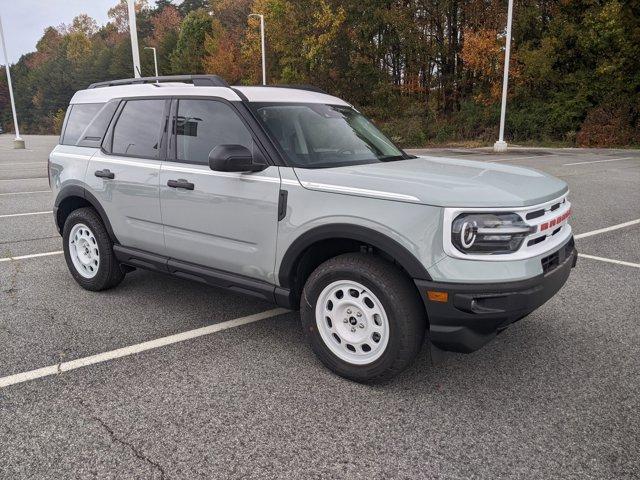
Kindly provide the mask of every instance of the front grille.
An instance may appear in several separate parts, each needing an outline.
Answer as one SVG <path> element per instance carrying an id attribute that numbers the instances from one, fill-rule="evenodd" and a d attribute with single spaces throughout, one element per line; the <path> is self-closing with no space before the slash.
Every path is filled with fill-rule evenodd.
<path id="1" fill-rule="evenodd" d="M 532 246 L 545 240 L 546 240 L 546 236 L 542 236 L 528 241 L 527 246 Z"/>
<path id="2" fill-rule="evenodd" d="M 544 244 L 544 242 L 549 240 L 556 235 L 563 231 L 570 214 L 570 204 L 565 198 L 549 202 L 541 208 L 541 206 L 519 213 L 532 228 L 532 233 L 527 236 L 524 248 L 536 247 L 541 248 Z"/>
<path id="3" fill-rule="evenodd" d="M 564 260 L 571 254 L 575 247 L 574 237 L 571 237 L 569 241 L 559 250 L 550 255 L 543 257 L 541 261 L 542 265 L 543 273 L 546 274 L 552 271 L 565 261 Z"/>
<path id="4" fill-rule="evenodd" d="M 527 220 L 531 220 L 542 216 L 545 214 L 545 209 L 540 209 L 526 214 L 526 218 Z"/>

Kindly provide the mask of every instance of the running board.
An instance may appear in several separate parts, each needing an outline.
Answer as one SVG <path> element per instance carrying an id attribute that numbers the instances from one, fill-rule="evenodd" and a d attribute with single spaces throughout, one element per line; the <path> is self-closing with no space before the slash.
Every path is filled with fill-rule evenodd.
<path id="1" fill-rule="evenodd" d="M 114 245 L 113 249 L 117 259 L 121 264 L 143 269 L 167 274 L 184 279 L 195 281 L 224 289 L 257 297 L 285 308 L 295 308 L 290 290 L 262 281 L 236 274 L 177 260 L 137 249 Z"/>

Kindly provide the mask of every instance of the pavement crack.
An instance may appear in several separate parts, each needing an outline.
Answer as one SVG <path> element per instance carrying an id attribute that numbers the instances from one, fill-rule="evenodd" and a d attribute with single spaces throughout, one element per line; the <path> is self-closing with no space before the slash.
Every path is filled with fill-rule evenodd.
<path id="1" fill-rule="evenodd" d="M 108 434 L 112 442 L 122 445 L 131 451 L 136 458 L 143 461 L 159 472 L 161 480 L 168 478 L 162 465 L 147 456 L 133 444 L 122 438 L 103 420 L 99 417 L 90 413 L 90 418 L 99 423 Z M 87 410 L 89 410 L 82 400 L 78 402 Z"/>
<path id="2" fill-rule="evenodd" d="M 16 295 L 19 290 L 17 287 L 17 282 L 20 271 L 20 266 L 13 261 L 13 269 L 9 275 L 8 284 L 7 288 L 2 288 L 2 293 L 7 294 L 10 299 L 12 305 L 16 306 L 17 300 Z"/>
<path id="3" fill-rule="evenodd" d="M 59 376 L 62 372 L 61 366 L 64 360 L 65 353 L 64 351 L 59 353 L 59 360 L 56 367 L 57 373 Z"/>

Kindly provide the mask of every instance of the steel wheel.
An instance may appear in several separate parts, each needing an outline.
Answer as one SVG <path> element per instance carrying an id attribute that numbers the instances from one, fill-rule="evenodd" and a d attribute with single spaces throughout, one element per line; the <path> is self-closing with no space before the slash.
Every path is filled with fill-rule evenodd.
<path id="1" fill-rule="evenodd" d="M 326 346 L 339 358 L 351 364 L 358 365 L 366 365 L 375 361 L 385 352 L 389 339 L 389 323 L 387 315 L 381 302 L 368 288 L 357 282 L 350 280 L 333 282 L 325 287 L 320 294 L 317 301 L 315 314 L 318 331 Z"/>
<path id="2" fill-rule="evenodd" d="M 93 232 L 84 224 L 80 223 L 73 226 L 68 239 L 69 253 L 73 264 L 77 272 L 83 277 L 89 279 L 93 278 L 98 272 L 100 261 L 100 254 L 97 241 Z"/>

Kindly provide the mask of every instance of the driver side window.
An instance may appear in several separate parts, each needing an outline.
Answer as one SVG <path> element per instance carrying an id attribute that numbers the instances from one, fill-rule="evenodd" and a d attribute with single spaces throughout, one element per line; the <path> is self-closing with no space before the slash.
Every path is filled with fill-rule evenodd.
<path id="1" fill-rule="evenodd" d="M 181 162 L 207 165 L 210 151 L 218 145 L 241 145 L 247 147 L 250 151 L 254 152 L 254 141 L 251 133 L 231 106 L 217 100 L 179 99 L 174 127 L 176 147 L 176 159 Z"/>

